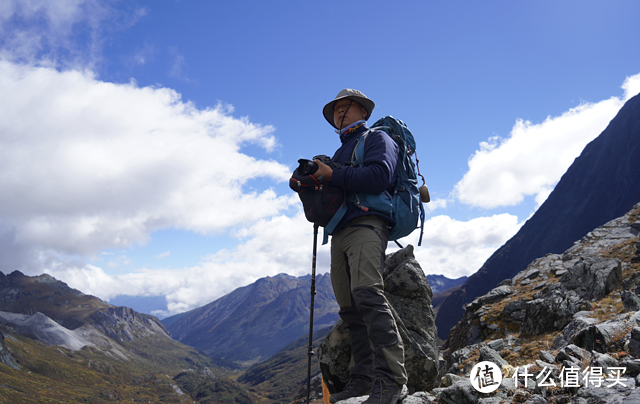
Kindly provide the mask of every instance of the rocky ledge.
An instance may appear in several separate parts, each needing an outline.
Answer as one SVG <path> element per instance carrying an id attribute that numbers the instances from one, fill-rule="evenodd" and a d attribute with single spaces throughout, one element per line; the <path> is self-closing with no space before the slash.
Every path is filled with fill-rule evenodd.
<path id="1" fill-rule="evenodd" d="M 626 215 L 609 222 L 589 233 L 562 254 L 550 254 L 534 261 L 524 270 L 466 306 L 464 317 L 451 331 L 444 347 L 439 352 L 438 378 L 429 382 L 410 380 L 406 396 L 400 401 L 404 404 L 435 403 L 465 404 L 514 403 L 538 404 L 549 403 L 593 404 L 640 403 L 640 280 L 640 202 Z M 497 368 L 495 373 L 486 372 L 477 366 L 481 362 L 489 362 Z M 484 393 L 479 391 L 479 383 L 494 384 L 495 391 Z M 361 403 L 366 397 L 343 400 L 344 404 Z M 416 387 L 423 385 L 435 386 L 419 391 Z M 436 364 L 432 353 L 431 367 Z"/>
<path id="2" fill-rule="evenodd" d="M 419 401 L 403 401 L 430 403 L 568 403 L 578 404 L 615 403 L 640 403 L 640 364 L 640 239 L 640 202 L 627 214 L 609 222 L 589 233 L 562 254 L 550 254 L 536 260 L 513 278 L 505 280 L 487 294 L 466 305 L 464 319 L 451 330 L 443 354 L 447 362 L 447 370 L 438 388 L 421 395 Z M 501 370 L 503 381 L 494 393 L 481 393 L 471 385 L 472 375 L 480 375 L 475 365 L 483 361 L 495 363 Z"/>

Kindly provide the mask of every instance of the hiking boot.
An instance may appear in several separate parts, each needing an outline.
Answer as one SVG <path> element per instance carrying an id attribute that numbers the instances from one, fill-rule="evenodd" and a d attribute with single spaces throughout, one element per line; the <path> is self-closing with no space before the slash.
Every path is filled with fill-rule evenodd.
<path id="1" fill-rule="evenodd" d="M 372 386 L 371 380 L 361 377 L 351 377 L 349 381 L 342 391 L 338 393 L 331 395 L 330 399 L 330 403 L 334 403 L 354 397 L 358 397 L 367 395 L 370 391 Z"/>
<path id="2" fill-rule="evenodd" d="M 389 379 L 378 378 L 373 381 L 372 389 L 368 398 L 363 404 L 396 404 L 400 399 L 402 392 L 402 386 Z"/>

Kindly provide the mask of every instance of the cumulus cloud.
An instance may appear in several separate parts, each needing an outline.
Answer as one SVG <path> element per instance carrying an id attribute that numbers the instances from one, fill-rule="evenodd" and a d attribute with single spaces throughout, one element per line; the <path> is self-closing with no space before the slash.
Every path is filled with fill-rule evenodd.
<path id="1" fill-rule="evenodd" d="M 262 277 L 285 273 L 295 276 L 310 275 L 313 240 L 313 227 L 299 210 L 294 216 L 281 215 L 263 219 L 250 226 L 241 226 L 233 235 L 240 241 L 234 248 L 221 250 L 207 257 L 196 266 L 179 269 L 145 269 L 122 275 L 111 275 L 98 266 L 75 263 L 67 263 L 46 271 L 54 277 L 65 280 L 70 286 L 108 301 L 117 295 L 146 296 L 166 296 L 167 310 L 153 313 L 161 317 L 177 314 L 209 303 L 239 287 L 247 285 Z M 446 216 L 435 216 L 426 222 L 422 247 L 417 247 L 418 231 L 401 241 L 402 245 L 414 244 L 416 256 L 426 274 L 442 274 L 451 278 L 469 275 L 477 270 L 496 249 L 516 233 L 520 225 L 516 216 L 506 214 L 473 219 L 467 222 L 458 221 Z M 322 229 L 318 237 L 317 274 L 329 272 L 330 254 L 329 245 L 321 246 Z M 395 243 L 389 243 L 388 253 L 397 250 Z"/>
<path id="2" fill-rule="evenodd" d="M 463 203 L 484 208 L 495 208 L 501 206 L 512 206 L 521 203 L 525 196 L 534 196 L 538 206 L 543 203 L 561 177 L 587 144 L 601 133 L 619 110 L 625 101 L 640 91 L 640 74 L 625 79 L 623 86 L 625 92 L 622 99 L 615 97 L 596 103 L 585 103 L 557 117 L 548 117 L 543 123 L 535 124 L 528 121 L 517 120 L 508 138 L 494 137 L 480 144 L 480 148 L 469 160 L 469 170 L 455 187 L 454 193 Z"/>
<path id="3" fill-rule="evenodd" d="M 54 250 L 62 254 L 89 256 L 108 248 L 125 247 L 146 242 L 151 231 L 171 227 L 207 234 L 221 233 L 232 227 L 275 215 L 295 202 L 291 195 L 278 196 L 273 189 L 243 191 L 244 184 L 258 176 L 276 182 L 288 180 L 290 168 L 274 161 L 257 159 L 241 152 L 242 144 L 253 143 L 271 151 L 278 145 L 271 127 L 252 124 L 248 120 L 231 117 L 231 108 L 220 105 L 214 108 L 198 109 L 168 88 L 140 88 L 134 83 L 122 85 L 99 81 L 91 73 L 73 70 L 61 72 L 50 68 L 25 66 L 6 61 L 0 61 L 0 176 L 4 196 L 0 201 L 0 226 L 15 246 L 30 246 L 38 250 Z"/>
<path id="4" fill-rule="evenodd" d="M 419 232 L 415 231 L 409 236 L 399 241 L 404 246 L 410 244 L 414 245 L 416 258 L 426 274 L 441 274 L 451 278 L 456 278 L 470 275 L 478 270 L 497 248 L 513 237 L 522 225 L 516 216 L 508 214 L 499 214 L 486 217 L 481 217 L 465 221 L 460 221 L 444 215 L 437 216 L 430 218 L 425 222 L 422 246 L 417 248 Z M 398 250 L 394 243 L 390 243 L 388 252 Z"/>
<path id="5" fill-rule="evenodd" d="M 279 215 L 258 220 L 254 225 L 239 226 L 234 236 L 238 241 L 238 245 L 230 249 L 223 249 L 205 258 L 196 266 L 179 269 L 141 269 L 133 273 L 118 275 L 109 274 L 102 268 L 77 262 L 67 262 L 61 265 L 52 265 L 45 271 L 58 279 L 63 279 L 72 287 L 101 298 L 107 301 L 118 295 L 143 296 L 166 296 L 168 311 L 155 313 L 162 316 L 175 314 L 204 305 L 239 287 L 249 284 L 262 277 L 285 273 L 296 276 L 302 276 L 310 273 L 313 241 L 313 227 L 299 210 L 294 216 Z M 329 246 L 320 246 L 319 239 L 317 273 L 327 272 L 329 268 Z"/>

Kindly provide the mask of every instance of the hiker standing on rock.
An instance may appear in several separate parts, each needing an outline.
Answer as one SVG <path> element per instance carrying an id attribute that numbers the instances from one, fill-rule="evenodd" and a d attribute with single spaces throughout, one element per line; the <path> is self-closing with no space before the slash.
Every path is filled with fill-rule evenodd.
<path id="1" fill-rule="evenodd" d="M 334 403 L 353 397 L 368 395 L 367 404 L 377 403 L 394 404 L 399 400 L 403 385 L 407 383 L 407 375 L 404 365 L 404 348 L 399 332 L 384 294 L 383 269 L 390 229 L 395 223 L 389 216 L 379 212 L 361 209 L 354 203 L 347 203 L 347 211 L 332 233 L 331 248 L 331 279 L 336 299 L 340 307 L 339 316 L 348 325 L 352 354 L 349 381 L 342 392 L 332 395 L 330 401 Z M 342 165 L 335 170 L 315 159 L 319 167 L 314 177 L 324 176 L 326 180 L 346 191 L 347 201 L 356 192 L 379 194 L 385 191 L 392 193 L 395 181 L 398 146 L 385 132 L 378 130 L 369 131 L 364 147 L 364 165 L 351 167 L 352 156 L 357 140 L 369 129 L 366 123 L 376 104 L 357 89 L 344 89 L 330 102 L 323 107 L 323 115 L 339 134 L 342 144 L 332 158 L 333 162 Z"/>

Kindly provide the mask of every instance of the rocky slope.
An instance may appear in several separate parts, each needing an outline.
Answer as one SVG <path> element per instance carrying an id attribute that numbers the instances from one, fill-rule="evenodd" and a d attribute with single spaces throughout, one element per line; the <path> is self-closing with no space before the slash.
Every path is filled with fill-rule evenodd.
<path id="1" fill-rule="evenodd" d="M 132 341 L 154 335 L 169 337 L 169 333 L 156 317 L 139 313 L 125 307 L 115 307 L 93 296 L 87 295 L 46 274 L 32 277 L 23 275 L 20 271 L 15 271 L 6 276 L 0 271 L 0 311 L 28 315 L 41 313 L 67 329 L 73 330 L 89 324 L 106 335 L 118 341 Z"/>
<path id="2" fill-rule="evenodd" d="M 446 345 L 445 355 L 447 372 L 439 388 L 420 395 L 421 403 L 501 403 L 519 402 L 536 403 L 557 402 L 583 404 L 640 402 L 640 362 L 640 300 L 636 295 L 640 290 L 640 202 L 627 214 L 593 230 L 561 254 L 549 254 L 532 262 L 525 270 L 502 282 L 494 289 L 465 306 L 465 315 L 452 331 Z M 481 394 L 471 387 L 470 372 L 474 365 L 485 359 L 500 366 L 506 379 L 495 393 Z M 574 386 L 561 387 L 561 372 L 572 367 L 581 369 Z M 618 368 L 624 369 L 622 386 L 608 387 L 615 383 Z M 544 386 L 544 375 L 549 375 L 557 386 Z M 527 389 L 523 387 L 525 365 L 529 374 Z M 599 368 L 605 377 L 596 378 Z M 520 383 L 515 387 L 514 374 Z"/>
<path id="3" fill-rule="evenodd" d="M 195 399 L 216 402 L 252 403 L 261 400 L 239 384 L 228 379 L 235 371 L 220 365 L 214 360 L 170 338 L 166 330 L 155 317 L 138 313 L 126 307 L 114 307 L 93 296 L 86 295 L 47 275 L 28 277 L 16 271 L 8 275 L 0 274 L 0 403 L 136 401 L 141 402 L 191 402 Z"/>
<path id="4" fill-rule="evenodd" d="M 281 274 L 276 276 L 261 278 L 254 283 L 237 289 L 209 304 L 194 310 L 161 320 L 170 332 L 173 338 L 186 344 L 193 346 L 209 355 L 244 364 L 263 361 L 302 335 L 308 334 L 310 297 L 310 275 L 298 277 Z M 316 293 L 314 303 L 314 331 L 331 326 L 338 320 L 338 307 L 334 297 L 329 274 L 321 274 L 316 277 Z M 439 291 L 462 283 L 465 278 L 449 279 L 441 275 L 427 275 L 430 284 L 434 282 Z"/>
<path id="5" fill-rule="evenodd" d="M 587 145 L 581 154 L 573 163 L 545 202 L 512 239 L 495 252 L 477 272 L 471 276 L 463 286 L 445 299 L 439 308 L 436 320 L 440 338 L 446 339 L 449 331 L 462 317 L 464 313 L 462 306 L 485 294 L 505 278 L 511 278 L 535 259 L 550 253 L 560 253 L 591 230 L 627 212 L 640 198 L 640 117 L 640 95 L 636 95 L 625 104 L 608 126 L 597 138 Z"/>
<path id="6" fill-rule="evenodd" d="M 637 295 L 640 291 L 640 203 L 636 203 L 629 212 L 591 231 L 561 254 L 550 254 L 538 259 L 511 278 L 505 279 L 495 288 L 466 305 L 464 318 L 452 331 L 442 351 L 436 387 L 427 391 L 408 391 L 399 404 L 488 404 L 511 403 L 540 404 L 553 403 L 588 404 L 622 404 L 640 403 L 640 299 Z M 484 360 L 495 364 L 502 379 L 494 392 L 480 393 L 471 383 L 480 373 L 475 366 Z M 366 400 L 365 396 L 340 402 L 344 404 L 358 404 Z M 316 389 L 312 395 L 321 399 L 322 392 Z M 492 380 L 498 380 L 498 374 L 492 374 Z"/>
<path id="7" fill-rule="evenodd" d="M 206 354 L 238 362 L 253 362 L 265 360 L 302 335 L 308 334 L 311 276 L 297 277 L 281 274 L 276 276 L 262 278 L 250 285 L 239 288 L 225 296 L 207 305 L 183 314 L 162 320 L 169 330 L 173 338 L 198 349 Z M 335 301 L 328 274 L 316 276 L 316 293 L 314 301 L 314 329 L 317 330 L 333 324 L 338 318 L 338 307 Z"/>

